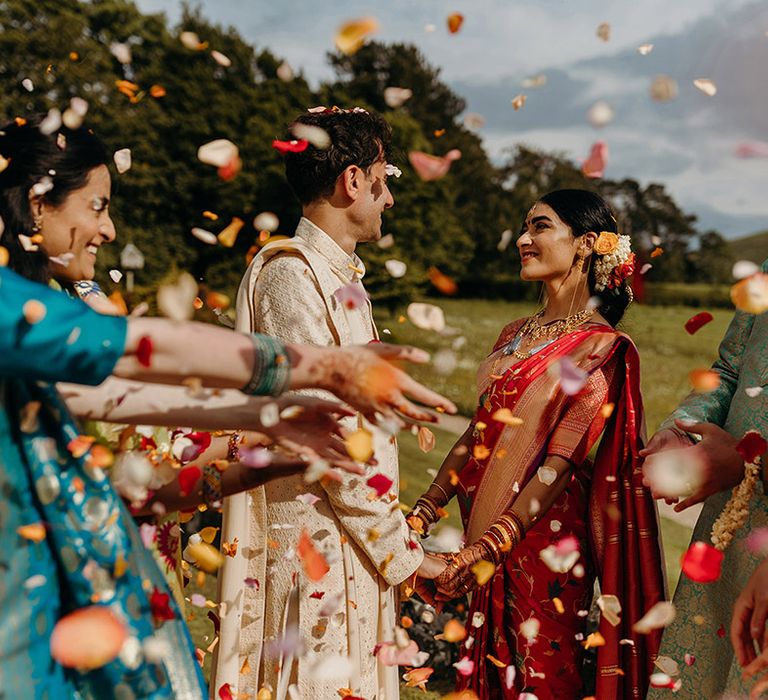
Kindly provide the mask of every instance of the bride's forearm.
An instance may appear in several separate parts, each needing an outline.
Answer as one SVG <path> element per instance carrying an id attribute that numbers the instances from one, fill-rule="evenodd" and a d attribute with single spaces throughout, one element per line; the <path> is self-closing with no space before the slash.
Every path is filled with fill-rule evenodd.
<path id="1" fill-rule="evenodd" d="M 472 423 L 457 441 L 444 460 L 436 476 L 425 494 L 443 506 L 452 499 L 456 492 L 456 478 L 462 471 L 468 460 L 474 429 Z"/>

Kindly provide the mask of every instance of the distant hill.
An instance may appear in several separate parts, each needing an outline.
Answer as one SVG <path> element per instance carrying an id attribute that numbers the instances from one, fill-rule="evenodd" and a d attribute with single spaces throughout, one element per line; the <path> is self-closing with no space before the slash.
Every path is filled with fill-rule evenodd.
<path id="1" fill-rule="evenodd" d="M 728 241 L 735 258 L 738 260 L 750 260 L 760 265 L 768 256 L 768 230 L 745 237 Z"/>

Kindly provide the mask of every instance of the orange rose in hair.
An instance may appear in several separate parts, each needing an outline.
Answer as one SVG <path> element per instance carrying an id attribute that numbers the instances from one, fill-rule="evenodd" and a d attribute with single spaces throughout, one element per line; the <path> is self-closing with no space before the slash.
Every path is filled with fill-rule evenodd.
<path id="1" fill-rule="evenodd" d="M 606 255 L 613 252 L 618 248 L 619 238 L 617 234 L 610 232 L 604 231 L 599 234 L 594 246 L 594 252 L 600 255 Z"/>

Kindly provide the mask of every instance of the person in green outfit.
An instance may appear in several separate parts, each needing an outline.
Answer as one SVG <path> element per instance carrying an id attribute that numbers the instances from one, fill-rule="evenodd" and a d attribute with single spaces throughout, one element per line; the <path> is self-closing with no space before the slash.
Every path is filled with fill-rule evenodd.
<path id="1" fill-rule="evenodd" d="M 641 454 L 647 457 L 672 448 L 687 448 L 687 458 L 700 465 L 699 482 L 693 493 L 676 503 L 675 510 L 679 512 L 697 503 L 704 503 L 691 540 L 710 543 L 713 525 L 731 496 L 731 491 L 744 477 L 744 461 L 735 447 L 747 432 L 755 431 L 764 437 L 768 434 L 768 394 L 761 390 L 768 381 L 768 313 L 754 314 L 737 310 L 719 346 L 719 356 L 711 367 L 720 377 L 719 387 L 707 393 L 691 393 L 666 420 Z M 750 661 L 745 644 L 734 649 L 728 634 L 736 600 L 747 590 L 737 611 L 755 609 L 755 581 L 749 581 L 761 560 L 744 545 L 751 532 L 768 526 L 768 500 L 763 486 L 757 486 L 748 505 L 746 521 L 736 531 L 732 542 L 724 551 L 720 577 L 712 583 L 698 583 L 682 575 L 673 599 L 677 616 L 664 632 L 660 654 L 678 663 L 680 687 L 677 698 L 713 699 L 726 692 L 740 694 L 749 693 L 749 682 L 743 677 L 741 665 Z M 762 613 L 751 616 L 750 638 L 758 641 L 762 650 L 765 631 L 765 605 L 761 604 Z M 647 698 L 661 700 L 669 695 L 667 689 L 651 689 Z M 763 586 L 768 586 L 768 572 L 763 565 L 758 574 Z M 767 261 L 762 266 L 763 272 L 768 271 Z M 666 496 L 661 493 L 654 493 L 658 499 Z M 749 619 L 740 613 L 739 619 Z"/>

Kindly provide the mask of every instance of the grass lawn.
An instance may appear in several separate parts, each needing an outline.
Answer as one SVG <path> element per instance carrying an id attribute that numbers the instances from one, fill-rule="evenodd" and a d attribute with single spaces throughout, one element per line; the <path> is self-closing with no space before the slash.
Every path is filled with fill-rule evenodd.
<path id="1" fill-rule="evenodd" d="M 716 355 L 718 343 L 732 315 L 728 310 L 713 310 L 714 320 L 692 337 L 686 333 L 682 324 L 699 310 L 685 307 L 646 307 L 633 305 L 621 326 L 636 342 L 641 354 L 642 384 L 649 435 L 689 391 L 688 374 L 692 369 L 709 366 Z M 474 408 L 474 388 L 476 367 L 489 351 L 505 324 L 532 311 L 534 307 L 526 303 L 473 300 L 442 299 L 437 302 L 443 309 L 451 332 L 442 335 L 419 330 L 400 314 L 392 316 L 379 314 L 377 320 L 380 330 L 389 329 L 382 337 L 398 343 L 411 343 L 432 352 L 451 351 L 455 354 L 456 368 L 449 374 L 438 374 L 432 366 L 414 367 L 413 374 L 421 381 L 455 401 L 463 415 L 470 416 Z M 435 429 L 436 448 L 427 455 L 421 451 L 414 436 L 406 432 L 400 435 L 401 500 L 410 506 L 427 486 L 457 437 L 453 433 Z M 689 543 L 690 529 L 663 517 L 662 529 L 670 591 L 674 590 L 680 571 L 679 560 Z M 188 606 L 189 622 L 198 647 L 206 649 L 213 635 L 212 623 L 207 619 L 207 610 Z M 440 695 L 415 689 L 403 689 L 403 700 L 437 700 Z M 215 580 L 208 575 L 201 591 L 210 599 L 215 599 Z M 460 522 L 455 504 L 451 504 L 449 518 L 444 522 L 460 528 Z M 199 589 L 189 586 L 187 596 Z"/>

